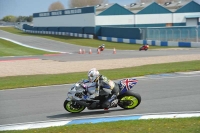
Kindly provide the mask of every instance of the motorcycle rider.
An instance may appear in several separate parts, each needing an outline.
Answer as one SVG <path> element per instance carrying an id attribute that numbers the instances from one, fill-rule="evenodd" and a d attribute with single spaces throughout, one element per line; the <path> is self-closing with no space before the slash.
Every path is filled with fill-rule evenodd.
<path id="1" fill-rule="evenodd" d="M 101 44 L 103 45 L 99 46 L 100 49 L 104 49 L 105 48 L 105 44 Z"/>
<path id="2" fill-rule="evenodd" d="M 109 98 L 104 102 L 102 106 L 104 109 L 108 109 L 109 107 L 116 106 L 118 101 L 117 97 L 119 94 L 120 88 L 119 90 L 119 85 L 111 80 L 110 80 L 106 77 L 100 74 L 98 70 L 95 69 L 97 68 L 92 68 L 92 69 L 88 71 L 88 78 L 89 82 L 94 83 L 94 82 L 96 83 L 96 87 L 95 94 L 93 94 L 93 98 L 96 98 L 94 97 L 99 96 L 99 90 L 103 88 L 107 89 L 111 89 L 111 95 L 109 95 Z M 92 96 L 91 97 L 92 99 Z"/>
<path id="3" fill-rule="evenodd" d="M 143 45 L 147 48 L 150 46 L 147 44 Z"/>

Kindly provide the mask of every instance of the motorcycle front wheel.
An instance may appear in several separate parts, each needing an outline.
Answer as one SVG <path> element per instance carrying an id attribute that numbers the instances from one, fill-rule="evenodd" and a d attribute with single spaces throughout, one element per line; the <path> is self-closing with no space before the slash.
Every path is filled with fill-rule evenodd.
<path id="1" fill-rule="evenodd" d="M 63 104 L 66 111 L 73 113 L 79 113 L 85 109 L 86 107 L 79 104 L 73 101 L 71 101 L 65 100 L 64 104 Z"/>
<path id="2" fill-rule="evenodd" d="M 121 95 L 118 97 L 119 101 L 118 104 L 121 108 L 126 109 L 133 109 L 137 107 L 141 102 L 141 96 L 139 94 L 131 92 L 132 91 L 130 91 L 126 92 L 127 93 Z"/>

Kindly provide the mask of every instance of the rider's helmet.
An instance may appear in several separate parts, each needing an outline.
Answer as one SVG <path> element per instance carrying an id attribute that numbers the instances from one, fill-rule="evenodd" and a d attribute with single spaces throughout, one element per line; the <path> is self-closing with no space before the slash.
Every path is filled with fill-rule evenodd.
<path id="1" fill-rule="evenodd" d="M 95 79 L 100 75 L 98 70 L 95 69 L 97 68 L 92 68 L 92 69 L 88 71 L 88 79 L 90 82 L 94 82 Z"/>

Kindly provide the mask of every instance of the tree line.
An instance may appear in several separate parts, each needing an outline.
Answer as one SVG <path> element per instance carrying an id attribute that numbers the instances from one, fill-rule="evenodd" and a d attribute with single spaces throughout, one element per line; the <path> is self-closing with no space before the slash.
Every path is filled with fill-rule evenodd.
<path id="1" fill-rule="evenodd" d="M 16 17 L 16 16 L 9 15 L 4 17 L 3 17 L 2 21 L 9 22 L 32 22 L 33 18 L 32 16 L 20 16 Z"/>

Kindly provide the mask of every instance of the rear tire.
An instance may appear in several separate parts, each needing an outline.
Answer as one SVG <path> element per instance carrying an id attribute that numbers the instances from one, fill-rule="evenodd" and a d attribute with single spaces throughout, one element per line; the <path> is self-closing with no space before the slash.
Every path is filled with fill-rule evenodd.
<path id="1" fill-rule="evenodd" d="M 79 113 L 83 111 L 86 107 L 72 101 L 65 100 L 64 104 L 63 105 L 66 111 L 73 113 Z"/>
<path id="2" fill-rule="evenodd" d="M 129 91 L 123 94 L 118 97 L 119 101 L 118 104 L 121 108 L 126 109 L 133 109 L 137 107 L 141 102 L 141 98 L 140 94 L 136 93 L 131 92 L 133 91 Z"/>

